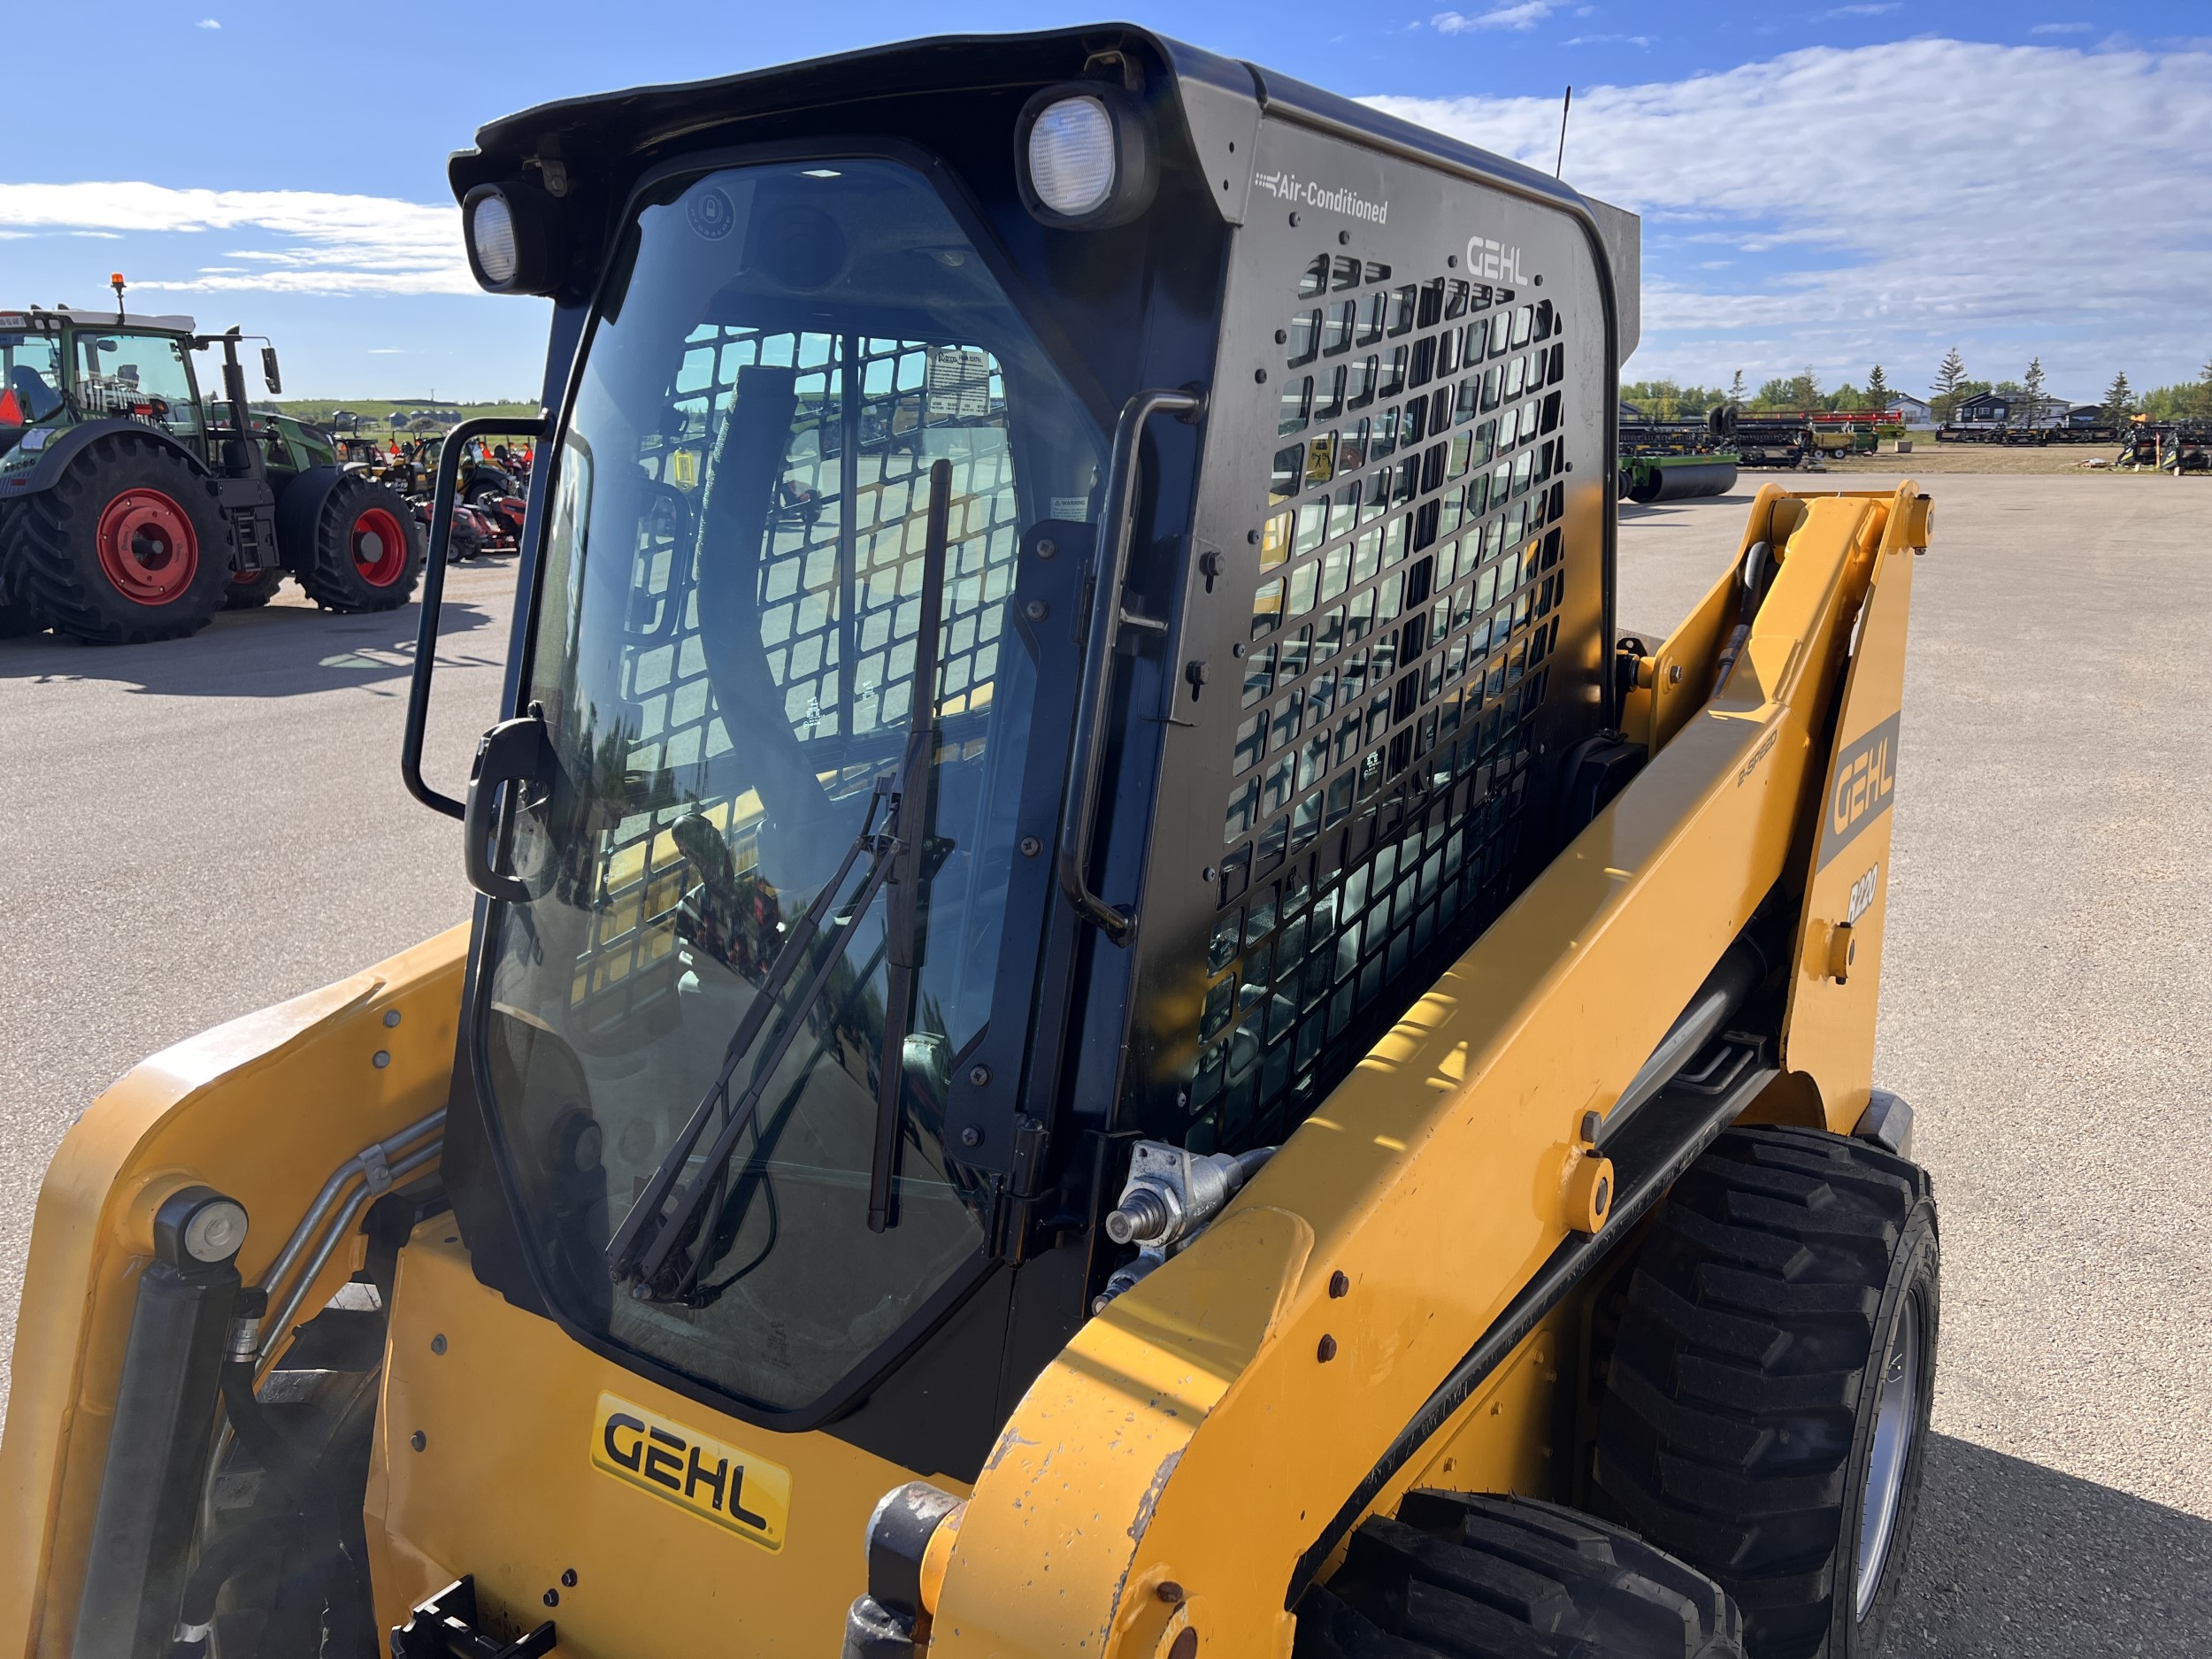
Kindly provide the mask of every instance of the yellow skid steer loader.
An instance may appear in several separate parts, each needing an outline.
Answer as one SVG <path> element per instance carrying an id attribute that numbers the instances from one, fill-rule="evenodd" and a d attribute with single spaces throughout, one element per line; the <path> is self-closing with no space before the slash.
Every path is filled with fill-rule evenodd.
<path id="1" fill-rule="evenodd" d="M 1615 626 L 1615 379 L 1637 335 L 1637 221 L 1555 180 L 1297 82 L 1125 26 L 905 44 L 723 80 L 552 104 L 489 125 L 450 167 L 480 282 L 553 303 L 537 448 L 505 703 L 460 800 L 420 768 L 457 457 L 498 423 L 465 422 L 445 443 L 403 769 L 419 798 L 460 820 L 473 920 L 360 975 L 157 1055 L 99 1099 L 65 1140 L 40 1196 L 1 1460 L 0 1652 L 61 1659 L 769 1655 L 1842 1659 L 1871 1652 L 1910 1540 L 1938 1332 L 1936 1218 L 1904 1102 L 1870 1086 L 1908 608 L 1931 508 L 1919 493 L 1760 493 L 1704 600 L 1663 642 Z"/>

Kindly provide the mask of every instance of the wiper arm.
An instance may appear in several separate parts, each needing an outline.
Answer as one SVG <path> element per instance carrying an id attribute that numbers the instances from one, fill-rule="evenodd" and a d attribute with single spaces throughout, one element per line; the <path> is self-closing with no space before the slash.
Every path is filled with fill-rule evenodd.
<path id="1" fill-rule="evenodd" d="M 910 695 L 911 714 L 904 772 L 913 788 L 900 803 L 901 833 L 894 857 L 886 929 L 887 996 L 879 1069 L 877 1111 L 870 1174 L 867 1226 L 879 1234 L 895 1223 L 893 1187 L 896 1168 L 905 1076 L 904 1045 L 911 1023 L 920 953 L 920 891 L 925 877 L 925 847 L 931 818 L 932 771 L 936 739 L 937 660 L 942 615 L 951 477 L 951 463 L 941 458 L 931 466 L 919 623 Z M 913 832 L 905 833 L 910 812 Z"/>
<path id="2" fill-rule="evenodd" d="M 875 853 L 862 895 L 872 897 L 889 861 L 873 829 L 878 809 L 883 804 L 890 779 L 879 780 L 861 829 L 833 877 L 822 887 L 783 942 L 753 1001 L 728 1043 L 721 1068 L 629 1211 L 605 1252 L 618 1281 L 637 1275 L 641 1259 L 664 1241 L 658 1233 L 641 1245 L 641 1235 L 660 1217 L 671 1193 L 718 1105 L 730 1108 L 729 1090 L 734 1073 L 775 1009 L 781 994 L 813 942 L 862 851 Z M 864 905 L 849 910 L 844 935 L 824 965 L 824 972 L 839 959 Z M 760 1089 L 750 1087 L 738 1108 L 728 1112 L 730 1124 L 740 1124 Z M 787 1031 L 795 1030 L 812 1002 L 805 998 L 786 1023 Z M 775 1062 L 756 1068 L 755 1085 L 761 1085 Z M 679 1217 L 690 1213 L 680 1206 Z"/>
<path id="3" fill-rule="evenodd" d="M 672 1275 L 669 1260 L 682 1244 L 771 1081 L 821 997 L 867 909 L 887 881 L 902 883 L 887 923 L 891 987 L 879 1069 L 890 1079 L 879 1091 L 878 1148 L 871 1179 L 871 1225 L 876 1232 L 874 1194 L 879 1181 L 887 1196 L 896 1143 L 898 1089 L 917 964 L 914 945 L 926 807 L 934 750 L 936 661 L 941 616 L 951 468 L 941 460 L 933 465 L 921 616 L 910 701 L 913 717 L 900 771 L 879 779 L 862 827 L 833 877 L 826 883 L 780 949 L 757 996 L 730 1041 L 722 1066 L 611 1240 L 606 1253 L 612 1275 L 641 1301 L 683 1295 L 703 1267 L 708 1241 L 701 1239 L 698 1256 Z M 816 936 L 863 850 L 872 854 L 866 877 L 844 911 L 841 931 L 734 1103 L 729 1098 L 730 1083 Z M 667 1201 L 718 1104 L 726 1108 L 723 1125 L 695 1173 L 663 1218 Z M 884 1099 L 890 1100 L 891 1156 L 883 1151 Z M 872 833 L 878 809 L 887 805 L 882 833 Z"/>

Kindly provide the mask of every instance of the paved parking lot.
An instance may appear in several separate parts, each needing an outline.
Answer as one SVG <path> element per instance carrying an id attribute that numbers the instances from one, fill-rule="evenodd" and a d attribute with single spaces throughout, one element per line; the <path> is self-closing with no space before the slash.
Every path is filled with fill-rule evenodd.
<path id="1" fill-rule="evenodd" d="M 2211 737 L 2199 707 L 2212 669 L 2212 552 L 2196 516 L 2212 503 L 2212 480 L 2095 476 L 1936 479 L 1937 542 L 1917 572 L 1879 1058 L 1881 1078 L 1919 1108 L 1919 1153 L 1937 1178 L 1946 1260 L 1940 1373 L 1919 1549 L 1890 1651 L 1963 1655 L 2196 1655 L 2212 1630 L 2212 1304 L 2208 956 Z M 38 1178 L 61 1133 L 90 1097 L 142 1055 L 217 1021 L 328 981 L 462 918 L 468 907 L 453 827 L 406 798 L 395 770 L 415 613 L 342 619 L 283 603 L 177 644 L 96 651 L 47 640 L 0 643 L 0 1329 L 11 1329 Z M 1622 622 L 1663 634 L 1733 549 L 1749 487 L 1732 499 L 1632 511 L 1624 527 Z M 475 736 L 493 718 L 510 609 L 506 571 L 457 572 L 449 589 L 430 769 L 457 781 Z"/>
<path id="2" fill-rule="evenodd" d="M 2212 503 L 2212 480 L 2090 475 L 2070 478 L 1945 476 L 1927 481 L 1937 505 L 1934 542 L 1916 573 L 1877 1073 L 1917 1108 L 1917 1156 L 1933 1171 L 1942 1219 L 1944 1310 L 1934 1425 L 1912 1581 L 1891 1635 L 1890 1653 L 2016 1656 L 2201 1655 L 2212 1642 L 2212 1111 L 2204 1074 L 2212 1057 L 2211 883 L 2201 850 L 2212 841 L 2212 736 L 2199 709 L 2212 668 L 2212 550 L 2199 518 Z M 1622 624 L 1663 633 L 1703 591 L 1734 546 L 1755 473 L 1734 498 L 1636 511 L 1624 522 Z M 1856 489 L 1895 481 L 1848 476 L 1801 482 Z"/>

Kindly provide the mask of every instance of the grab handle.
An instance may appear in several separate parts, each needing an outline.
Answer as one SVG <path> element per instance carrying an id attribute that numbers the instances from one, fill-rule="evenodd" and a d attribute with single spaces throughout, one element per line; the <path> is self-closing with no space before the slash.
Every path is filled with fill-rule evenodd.
<path id="1" fill-rule="evenodd" d="M 430 787 L 422 777 L 421 760 L 426 726 L 429 689 L 438 639 L 444 580 L 461 458 L 468 443 L 480 437 L 495 434 L 526 436 L 541 442 L 552 423 L 543 413 L 535 418 L 486 417 L 464 420 L 448 431 L 440 454 L 435 480 L 433 512 L 423 580 L 420 618 L 402 746 L 401 772 L 409 792 L 423 804 L 457 819 L 465 818 L 465 803 Z"/>
<path id="2" fill-rule="evenodd" d="M 1145 425 L 1156 414 L 1173 413 L 1192 423 L 1203 413 L 1203 397 L 1194 390 L 1156 388 L 1138 392 L 1125 403 L 1118 419 L 1107 480 L 1105 514 L 1098 545 L 1101 557 L 1077 710 L 1069 788 L 1064 800 L 1058 871 L 1061 887 L 1079 913 L 1118 943 L 1127 942 L 1134 921 L 1090 889 L 1088 875 L 1104 744 L 1102 728 L 1110 697 L 1114 652 L 1124 626 L 1165 634 L 1165 621 L 1127 612 L 1121 603 L 1134 525 L 1141 443 Z"/>

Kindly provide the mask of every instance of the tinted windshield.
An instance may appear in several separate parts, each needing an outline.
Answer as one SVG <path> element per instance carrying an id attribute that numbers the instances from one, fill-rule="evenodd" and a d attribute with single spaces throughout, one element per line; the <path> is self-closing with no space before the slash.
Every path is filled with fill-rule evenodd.
<path id="1" fill-rule="evenodd" d="M 502 1140 L 527 1210 L 523 1227 L 571 1317 L 733 1394 L 777 1409 L 814 1401 L 887 1340 L 982 1243 L 979 1188 L 946 1153 L 941 1133 L 948 1081 L 989 1018 L 1035 673 L 1006 616 L 1022 530 L 1047 518 L 1087 518 L 1102 457 L 1095 434 L 944 201 L 918 173 L 883 160 L 843 160 L 726 170 L 672 184 L 641 214 L 595 328 L 553 476 L 528 696 L 543 705 L 561 766 L 549 803 L 523 827 L 515 858 L 541 897 L 503 910 L 493 947 L 486 1058 Z M 897 768 L 910 719 L 928 479 L 938 460 L 950 463 L 951 498 L 919 973 L 912 1033 L 889 1048 L 905 1073 L 894 1227 L 875 1234 L 865 1225 L 886 995 L 883 899 L 850 920 L 841 963 L 776 1071 L 706 1212 L 704 1263 L 687 1299 L 651 1302 L 613 1293 L 604 1248 L 709 1084 L 789 928 L 853 845 L 880 776 Z"/>
<path id="2" fill-rule="evenodd" d="M 73 389 L 77 403 L 88 418 L 129 417 L 150 422 L 178 436 L 196 437 L 200 432 L 196 400 L 182 341 L 172 336 L 117 332 L 94 334 L 80 330 L 74 335 L 77 355 Z"/>

